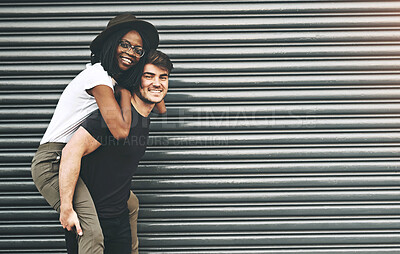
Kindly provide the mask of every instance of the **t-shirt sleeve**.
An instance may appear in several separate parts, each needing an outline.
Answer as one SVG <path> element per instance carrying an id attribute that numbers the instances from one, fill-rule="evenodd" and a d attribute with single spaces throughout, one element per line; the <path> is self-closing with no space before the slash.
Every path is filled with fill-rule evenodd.
<path id="1" fill-rule="evenodd" d="M 98 62 L 97 64 L 90 66 L 85 70 L 86 72 L 86 82 L 83 82 L 84 86 L 84 89 L 87 90 L 91 89 L 96 86 L 101 85 L 105 85 L 109 87 L 113 90 L 114 90 L 114 86 L 112 80 L 112 79 L 104 69 Z"/>
<path id="2" fill-rule="evenodd" d="M 106 143 L 108 138 L 111 138 L 107 126 L 104 120 L 101 115 L 100 110 L 95 110 L 89 117 L 85 119 L 85 121 L 80 125 L 84 128 L 90 133 L 90 135 L 103 145 Z"/>

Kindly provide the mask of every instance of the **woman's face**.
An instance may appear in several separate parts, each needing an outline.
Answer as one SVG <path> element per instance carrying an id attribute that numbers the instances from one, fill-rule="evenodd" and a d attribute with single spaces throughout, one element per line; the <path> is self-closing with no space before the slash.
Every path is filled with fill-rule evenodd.
<path id="1" fill-rule="evenodd" d="M 137 51 L 138 47 L 143 48 L 143 44 L 142 39 L 140 35 L 137 31 L 133 30 L 131 30 L 131 31 L 124 35 L 121 40 L 117 48 L 116 56 L 118 65 L 121 71 L 125 71 L 127 70 L 139 62 L 140 58 L 140 55 L 139 55 L 134 51 Z M 135 46 L 136 50 L 133 49 Z"/>

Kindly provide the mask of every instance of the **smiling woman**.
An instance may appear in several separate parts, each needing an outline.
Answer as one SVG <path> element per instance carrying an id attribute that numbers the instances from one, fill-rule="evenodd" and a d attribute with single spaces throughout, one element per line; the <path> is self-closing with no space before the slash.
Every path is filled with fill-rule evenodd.
<path id="1" fill-rule="evenodd" d="M 125 34 L 119 42 L 116 55 L 117 59 L 118 65 L 121 71 L 125 71 L 138 63 L 140 59 L 144 54 L 145 52 L 143 48 L 143 44 L 142 39 L 139 33 L 134 30 L 132 30 Z"/>

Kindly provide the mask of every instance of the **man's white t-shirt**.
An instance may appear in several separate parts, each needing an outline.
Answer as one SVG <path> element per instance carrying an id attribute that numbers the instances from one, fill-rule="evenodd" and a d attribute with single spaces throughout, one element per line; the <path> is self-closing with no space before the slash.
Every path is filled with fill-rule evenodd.
<path id="1" fill-rule="evenodd" d="M 90 63 L 86 65 L 86 69 L 77 75 L 68 85 L 63 92 L 60 98 L 50 123 L 40 143 L 41 144 L 49 142 L 56 142 L 67 143 L 84 120 L 94 111 L 98 109 L 98 106 L 94 97 L 88 94 L 86 90 L 90 89 L 98 85 L 106 85 L 114 90 L 115 82 L 104 69 L 100 63 L 92 65 Z"/>

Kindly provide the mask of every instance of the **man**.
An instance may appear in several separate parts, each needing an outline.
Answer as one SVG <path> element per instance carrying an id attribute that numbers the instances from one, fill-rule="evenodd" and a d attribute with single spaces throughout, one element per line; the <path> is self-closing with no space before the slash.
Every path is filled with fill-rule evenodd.
<path id="1" fill-rule="evenodd" d="M 132 243 L 131 234 L 135 234 L 133 238 L 137 239 L 135 227 L 130 228 L 127 201 L 130 195 L 131 179 L 146 148 L 149 129 L 149 115 L 156 103 L 162 101 L 168 91 L 168 78 L 173 66 L 168 56 L 159 51 L 154 50 L 149 52 L 141 79 L 141 85 L 132 92 L 132 122 L 129 136 L 123 140 L 114 139 L 107 127 L 99 111 L 94 112 L 81 126 L 64 148 L 62 152 L 59 181 L 61 202 L 60 211 L 60 221 L 64 228 L 71 230 L 79 227 L 79 220 L 74 210 L 72 202 L 76 183 L 80 175 L 88 188 L 94 202 L 104 237 L 105 253 L 132 253 L 137 253 L 138 243 Z"/>

